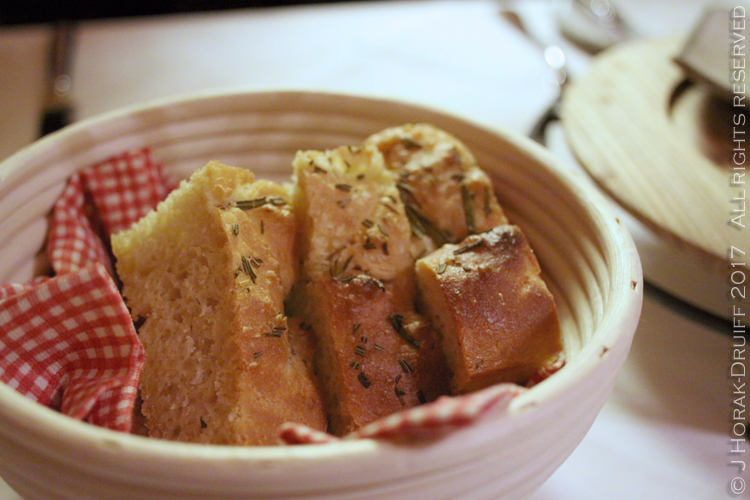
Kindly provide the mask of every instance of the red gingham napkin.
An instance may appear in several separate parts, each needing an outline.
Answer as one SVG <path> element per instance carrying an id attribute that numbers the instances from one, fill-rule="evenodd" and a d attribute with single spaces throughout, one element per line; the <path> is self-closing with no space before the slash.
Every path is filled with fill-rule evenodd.
<path id="1" fill-rule="evenodd" d="M 513 398 L 548 378 L 564 366 L 566 357 L 561 353 L 547 364 L 539 369 L 524 386 L 508 383 L 499 384 L 465 395 L 452 397 L 444 396 L 433 402 L 402 411 L 377 420 L 341 438 L 295 423 L 284 423 L 279 431 L 280 440 L 287 444 L 323 444 L 336 442 L 342 439 L 358 439 L 365 438 L 399 440 L 405 440 L 436 437 L 451 430 L 472 424 L 491 411 L 500 411 L 506 408 Z"/>
<path id="2" fill-rule="evenodd" d="M 503 409 L 518 395 L 527 389 L 514 384 L 499 384 L 482 390 L 462 396 L 456 397 L 443 396 L 432 402 L 395 413 L 366 425 L 342 438 L 338 438 L 327 433 L 315 430 L 301 424 L 291 423 L 284 424 L 280 430 L 280 439 L 287 444 L 322 444 L 338 442 L 342 440 L 369 438 L 378 439 L 405 440 L 435 437 L 455 429 L 475 423 L 478 419 L 491 411 L 498 411 Z"/>
<path id="3" fill-rule="evenodd" d="M 144 352 L 127 309 L 110 274 L 112 270 L 108 241 L 113 232 L 128 227 L 155 206 L 174 186 L 163 177 L 160 164 L 155 163 L 149 149 L 132 153 L 125 153 L 81 170 L 70 179 L 63 193 L 53 207 L 47 242 L 48 257 L 57 276 L 53 278 L 36 278 L 27 283 L 0 285 L 0 380 L 38 402 L 56 409 L 72 417 L 117 430 L 129 431 L 139 376 L 144 360 Z"/>
<path id="4" fill-rule="evenodd" d="M 161 166 L 153 160 L 151 151 L 147 148 L 135 153 L 125 153 L 84 169 L 73 176 L 53 209 L 48 238 L 48 256 L 57 274 L 73 271 L 93 262 L 99 262 L 111 269 L 108 249 L 109 236 L 130 226 L 158 204 L 176 186 L 163 176 Z"/>
<path id="5" fill-rule="evenodd" d="M 11 296 L 0 303 L 0 327 L 3 333 L 0 343 L 0 372 L 3 382 L 36 401 L 49 406 L 59 404 L 60 411 L 72 417 L 120 430 L 128 430 L 137 388 L 137 377 L 144 359 L 144 351 L 137 339 L 130 316 L 112 279 L 101 264 L 94 265 L 47 280 L 41 284 Z"/>

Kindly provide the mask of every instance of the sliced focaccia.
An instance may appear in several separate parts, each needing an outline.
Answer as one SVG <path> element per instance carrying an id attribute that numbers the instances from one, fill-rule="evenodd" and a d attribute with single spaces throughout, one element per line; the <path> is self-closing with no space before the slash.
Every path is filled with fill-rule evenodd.
<path id="1" fill-rule="evenodd" d="M 562 348 L 560 328 L 554 300 L 541 276 L 539 264 L 524 235 L 517 226 L 505 225 L 478 235 L 469 236 L 459 244 L 448 244 L 417 262 L 416 267 L 421 298 L 431 320 L 440 333 L 446 357 L 453 374 L 451 381 L 452 393 L 461 394 L 502 382 L 525 383 L 535 373 L 558 355 Z"/>
<path id="2" fill-rule="evenodd" d="M 140 383 L 143 411 L 150 436 L 192 442 L 253 445 L 275 444 L 278 426 L 287 421 L 296 421 L 321 430 L 327 429 L 322 397 L 311 370 L 293 351 L 288 338 L 288 325 L 283 302 L 296 277 L 296 222 L 286 189 L 266 181 L 255 182 L 250 172 L 212 162 L 181 184 L 159 207 L 126 231 L 112 237 L 118 273 L 124 284 L 123 293 L 134 316 L 144 321 L 138 332 L 146 350 L 146 361 Z"/>
<path id="3" fill-rule="evenodd" d="M 297 189 L 295 203 L 302 235 L 300 244 L 303 266 L 300 290 L 303 317 L 311 324 L 317 339 L 316 370 L 324 390 L 332 433 L 341 435 L 397 410 L 431 400 L 447 392 L 447 375 L 444 357 L 431 326 L 414 311 L 415 283 L 412 258 L 409 249 L 411 229 L 392 174 L 384 167 L 382 154 L 372 146 L 360 147 L 345 147 L 325 152 L 311 151 L 299 152 L 294 162 Z"/>
<path id="4" fill-rule="evenodd" d="M 364 143 L 376 146 L 384 156 L 386 167 L 398 177 L 398 186 L 414 235 L 411 245 L 413 256 L 422 256 L 438 248 L 444 243 L 459 242 L 469 235 L 479 233 L 509 222 L 496 198 L 491 180 L 478 165 L 473 155 L 461 141 L 444 131 L 428 124 L 408 124 L 386 129 L 369 137 Z"/>

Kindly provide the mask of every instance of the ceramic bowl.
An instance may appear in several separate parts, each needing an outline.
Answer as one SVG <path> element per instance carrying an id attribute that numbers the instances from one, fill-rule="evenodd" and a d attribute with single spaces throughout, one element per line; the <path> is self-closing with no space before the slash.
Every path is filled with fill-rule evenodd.
<path id="1" fill-rule="evenodd" d="M 292 91 L 211 93 L 154 102 L 82 121 L 36 142 L 0 163 L 0 282 L 24 282 L 33 275 L 34 257 L 44 242 L 47 214 L 73 171 L 122 152 L 149 146 L 168 172 L 183 178 L 212 159 L 253 170 L 260 178 L 289 179 L 291 161 L 296 150 L 356 144 L 375 131 L 409 122 L 429 122 L 463 139 L 493 180 L 499 199 L 512 221 L 523 228 L 536 252 L 559 306 L 567 365 L 555 375 L 514 399 L 508 408 L 437 440 L 412 446 L 364 439 L 321 445 L 273 447 L 221 447 L 168 442 L 120 433 L 73 420 L 28 399 L 0 383 L 0 476 L 26 500 L 45 499 L 180 499 L 314 499 L 327 500 L 406 499 L 522 499 L 534 492 L 580 443 L 608 397 L 628 353 L 641 310 L 642 286 L 640 263 L 631 238 L 590 182 L 560 165 L 547 151 L 522 137 L 483 128 L 440 111 L 398 102 L 364 97 Z"/>

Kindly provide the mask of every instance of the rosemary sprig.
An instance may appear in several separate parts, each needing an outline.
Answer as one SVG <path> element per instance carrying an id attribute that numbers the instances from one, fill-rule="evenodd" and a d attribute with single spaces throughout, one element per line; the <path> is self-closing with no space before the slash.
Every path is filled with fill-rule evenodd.
<path id="1" fill-rule="evenodd" d="M 241 258 L 242 266 L 243 271 L 249 276 L 254 284 L 256 282 L 257 276 L 252 267 L 250 260 L 242 254 Z"/>
<path id="2" fill-rule="evenodd" d="M 332 278 L 337 279 L 343 279 L 344 275 L 348 268 L 352 260 L 354 255 L 352 253 L 345 261 L 343 265 L 339 265 L 339 260 L 337 257 L 329 268 L 329 273 Z"/>

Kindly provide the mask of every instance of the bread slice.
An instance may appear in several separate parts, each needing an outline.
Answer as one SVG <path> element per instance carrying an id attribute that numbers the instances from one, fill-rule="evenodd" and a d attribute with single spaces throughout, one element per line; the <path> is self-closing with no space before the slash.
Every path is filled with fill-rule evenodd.
<path id="1" fill-rule="evenodd" d="M 452 372 L 451 389 L 454 394 L 462 394 L 502 382 L 523 384 L 539 369 L 556 357 L 562 350 L 561 332 L 554 300 L 541 276 L 539 264 L 523 233 L 517 226 L 503 225 L 479 235 L 471 235 L 458 245 L 449 244 L 416 262 L 421 299 L 432 322 L 441 334 L 442 345 Z"/>
<path id="2" fill-rule="evenodd" d="M 361 147 L 345 147 L 325 152 L 309 151 L 298 153 L 293 163 L 296 180 L 295 208 L 300 222 L 303 271 L 300 293 L 304 320 L 311 324 L 317 336 L 316 371 L 324 388 L 331 433 L 344 435 L 380 417 L 434 399 L 448 391 L 446 363 L 437 339 L 429 323 L 414 310 L 416 291 L 413 262 L 409 249 L 411 231 L 394 177 L 385 167 L 381 153 L 372 146 Z"/>
<path id="3" fill-rule="evenodd" d="M 295 218 L 286 189 L 267 181 L 255 181 L 251 172 L 212 162 L 185 181 L 160 205 L 131 228 L 113 236 L 112 243 L 124 295 L 134 317 L 144 321 L 138 332 L 147 352 L 140 387 L 146 424 L 152 437 L 184 441 L 220 444 L 262 445 L 275 444 L 278 426 L 286 421 L 299 422 L 323 431 L 327 426 L 321 394 L 310 368 L 291 350 L 283 300 L 295 280 L 297 267 Z"/>
<path id="4" fill-rule="evenodd" d="M 386 129 L 369 137 L 364 143 L 376 146 L 384 156 L 386 168 L 398 176 L 398 186 L 413 230 L 412 253 L 415 257 L 420 257 L 438 248 L 445 243 L 458 243 L 468 235 L 482 232 L 509 222 L 496 198 L 491 180 L 479 166 L 473 155 L 461 141 L 447 132 L 428 124 L 408 124 Z"/>

